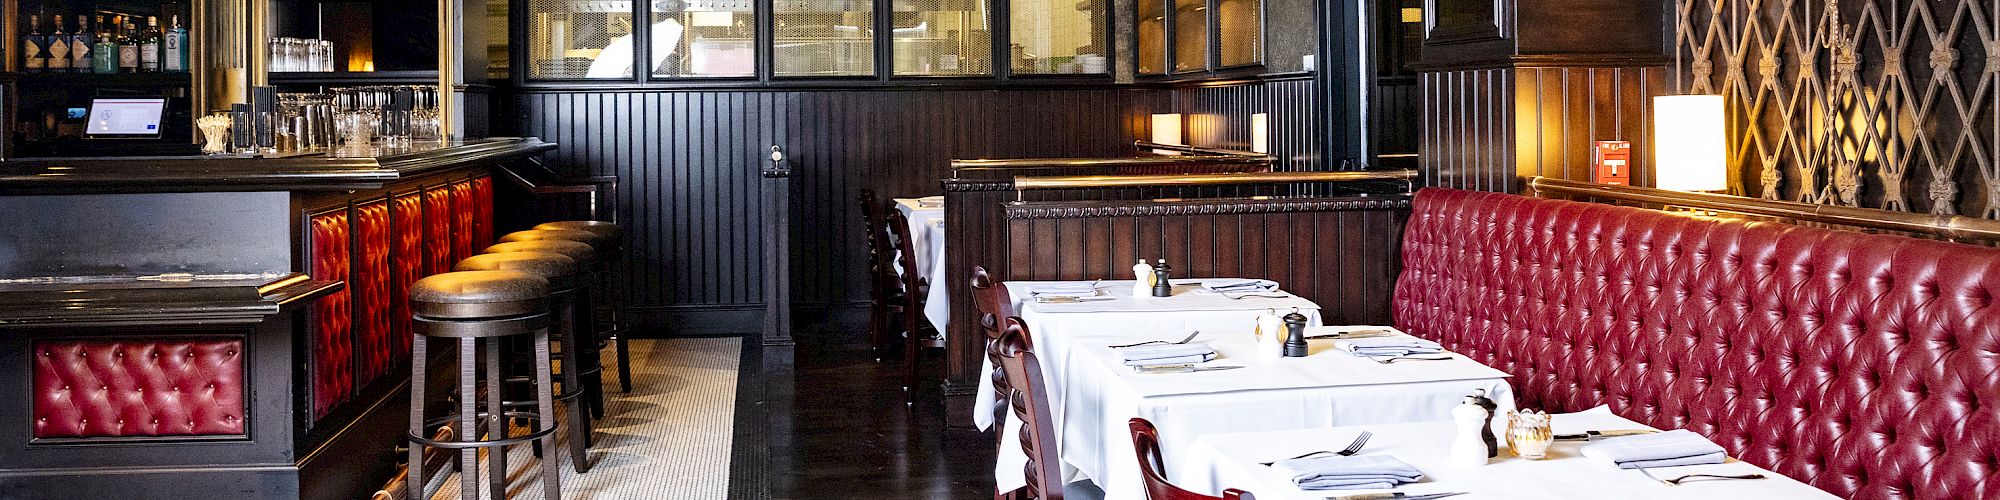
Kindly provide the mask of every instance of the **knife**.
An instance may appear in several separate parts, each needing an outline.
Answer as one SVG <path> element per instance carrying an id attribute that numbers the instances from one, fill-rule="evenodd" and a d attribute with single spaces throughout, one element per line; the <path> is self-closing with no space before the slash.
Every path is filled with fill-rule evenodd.
<path id="1" fill-rule="evenodd" d="M 1429 500 L 1465 494 L 1468 492 L 1451 492 L 1427 494 L 1411 494 L 1399 492 L 1393 493 L 1371 493 L 1326 497 L 1327 500 Z"/>
<path id="2" fill-rule="evenodd" d="M 1157 374 L 1186 373 L 1227 370 L 1233 369 L 1244 368 L 1244 366 L 1200 366 L 1189 364 L 1183 364 L 1179 365 L 1169 365 L 1147 366 L 1134 367 L 1135 372 L 1142 374 Z"/>
<path id="3" fill-rule="evenodd" d="M 1097 296 L 1085 297 L 1063 296 L 1039 296 L 1034 298 L 1037 303 L 1050 304 L 1063 304 L 1087 302 L 1115 300 L 1117 297 L 1109 296 Z"/>
<path id="4" fill-rule="evenodd" d="M 1556 440 L 1596 440 L 1600 439 L 1635 435 L 1652 434 L 1660 431 L 1649 429 L 1629 429 L 1626 430 L 1588 431 L 1584 433 L 1568 434 L 1559 434 L 1552 437 Z"/>
<path id="5" fill-rule="evenodd" d="M 1393 336 L 1395 333 L 1388 330 L 1356 330 L 1352 331 L 1342 332 L 1328 334 L 1312 335 L 1304 337 L 1306 340 L 1325 339 L 1348 339 L 1369 338 Z"/>

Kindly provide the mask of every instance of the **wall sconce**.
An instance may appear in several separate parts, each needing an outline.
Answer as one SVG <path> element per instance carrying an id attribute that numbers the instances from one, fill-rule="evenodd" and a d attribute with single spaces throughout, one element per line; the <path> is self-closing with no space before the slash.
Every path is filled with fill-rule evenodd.
<path id="1" fill-rule="evenodd" d="M 1252 152 L 1259 153 L 1269 153 L 1269 146 L 1268 113 L 1255 113 L 1250 116 L 1250 147 Z"/>
<path id="2" fill-rule="evenodd" d="M 1151 142 L 1160 144 L 1183 145 L 1182 115 L 1178 113 L 1157 113 L 1151 115 Z M 1155 150 L 1155 154 L 1179 154 L 1176 152 Z"/>
<path id="3" fill-rule="evenodd" d="M 1721 192 L 1728 189 L 1724 108 L 1724 98 L 1719 95 L 1654 96 L 1654 112 L 1655 188 L 1686 191 Z"/>

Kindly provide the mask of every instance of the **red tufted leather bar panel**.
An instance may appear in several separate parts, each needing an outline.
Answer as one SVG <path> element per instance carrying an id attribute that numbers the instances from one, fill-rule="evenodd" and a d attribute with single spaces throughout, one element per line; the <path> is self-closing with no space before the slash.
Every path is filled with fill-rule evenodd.
<path id="1" fill-rule="evenodd" d="M 225 435 L 245 434 L 244 370 L 241 340 L 230 337 L 156 341 L 78 340 L 41 340 L 33 343 L 34 438 L 52 438 Z"/>
<path id="2" fill-rule="evenodd" d="M 394 313 L 392 318 L 394 346 L 394 360 L 399 363 L 408 359 L 413 331 L 413 323 L 408 294 L 410 286 L 419 279 L 428 275 L 428 261 L 424 248 L 424 236 L 427 230 L 424 224 L 423 199 L 420 194 L 396 195 L 392 200 L 392 256 L 391 261 L 392 279 L 390 291 Z"/>
<path id="3" fill-rule="evenodd" d="M 386 199 L 357 205 L 353 227 L 356 245 L 351 278 L 347 288 L 353 292 L 355 315 L 354 334 L 360 384 L 365 385 L 390 370 L 395 352 L 392 321 L 394 312 L 390 294 L 391 272 L 389 259 L 391 242 L 389 205 Z"/>
<path id="4" fill-rule="evenodd" d="M 475 236 L 474 231 L 476 213 L 473 207 L 474 203 L 471 182 L 468 180 L 451 183 L 450 188 L 452 204 L 452 229 L 451 233 L 452 251 L 452 259 L 454 263 L 477 254 L 473 245 Z"/>
<path id="5" fill-rule="evenodd" d="M 1397 325 L 1512 374 L 1520 406 L 1572 412 L 1607 403 L 1618 414 L 1661 428 L 1685 428 L 1709 436 L 1736 456 L 1834 493 L 1857 498 L 2000 498 L 2000 481 L 1989 478 L 2000 464 L 2000 418 L 1988 400 L 2000 405 L 2000 311 L 1992 303 L 2000 293 L 2000 249 L 1790 225 L 1701 218 L 1627 207 L 1442 189 L 1419 192 L 1406 231 L 1393 307 Z"/>
<path id="6" fill-rule="evenodd" d="M 454 242 L 452 237 L 453 211 L 451 192 L 448 186 L 439 185 L 424 190 L 424 196 L 426 230 L 424 237 L 428 261 L 427 275 L 450 272 L 455 264 L 453 258 Z"/>
<path id="7" fill-rule="evenodd" d="M 345 287 L 314 303 L 311 340 L 312 358 L 311 378 L 313 386 L 314 416 L 318 418 L 349 397 L 352 391 L 354 372 L 352 325 L 354 320 L 351 299 L 352 287 Z M 349 218 L 346 210 L 310 217 L 311 277 L 321 280 L 350 280 L 349 265 L 351 259 Z"/>
<path id="8" fill-rule="evenodd" d="M 482 249 L 495 243 L 493 195 L 492 177 L 488 176 L 482 176 L 471 179 L 471 184 L 473 220 L 473 248 Z"/>

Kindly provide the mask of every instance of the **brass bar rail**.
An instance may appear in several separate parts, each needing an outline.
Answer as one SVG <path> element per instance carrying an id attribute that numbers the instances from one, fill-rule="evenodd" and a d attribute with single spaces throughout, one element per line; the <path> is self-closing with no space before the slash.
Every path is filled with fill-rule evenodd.
<path id="1" fill-rule="evenodd" d="M 1255 172 L 1233 173 L 1152 175 L 1080 176 L 1015 176 L 1013 184 L 1017 191 L 1044 189 L 1132 187 L 1139 186 L 1196 186 L 1270 184 L 1312 182 L 1346 182 L 1376 180 L 1410 181 L 1418 176 L 1417 170 L 1378 170 L 1374 171 Z"/>
<path id="2" fill-rule="evenodd" d="M 1252 157 L 1228 155 L 1186 155 L 1174 156 L 1107 158 L 1059 158 L 950 160 L 951 178 L 958 179 L 961 171 L 1029 170 L 1086 167 L 1139 166 L 1214 165 L 1218 164 L 1269 165 L 1275 161 L 1270 157 Z"/>
<path id="3" fill-rule="evenodd" d="M 1527 185 L 1539 193 L 1558 193 L 1612 200 L 1659 204 L 1713 211 L 1786 218 L 1795 220 L 1934 235 L 1952 239 L 2000 241 L 2000 221 L 1960 216 L 1926 214 L 1763 199 L 1709 193 L 1687 192 L 1640 187 L 1610 185 L 1534 176 Z"/>
<path id="4" fill-rule="evenodd" d="M 1219 156 L 1237 156 L 1257 158 L 1268 158 L 1272 156 L 1262 153 L 1237 150 L 1157 143 L 1143 140 L 1134 141 L 1134 147 L 1140 151 L 1155 150 L 1161 150 Z"/>

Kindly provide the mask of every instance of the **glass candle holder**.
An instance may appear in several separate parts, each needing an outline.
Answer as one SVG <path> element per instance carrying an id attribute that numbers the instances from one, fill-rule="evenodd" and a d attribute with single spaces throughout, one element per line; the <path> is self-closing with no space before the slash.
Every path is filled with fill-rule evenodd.
<path id="1" fill-rule="evenodd" d="M 1544 412 L 1534 411 L 1519 412 L 1510 410 L 1507 414 L 1509 420 L 1506 438 L 1508 446 L 1517 456 L 1532 460 L 1539 460 L 1547 457 L 1547 451 L 1552 445 L 1554 441 L 1548 414 Z"/>

